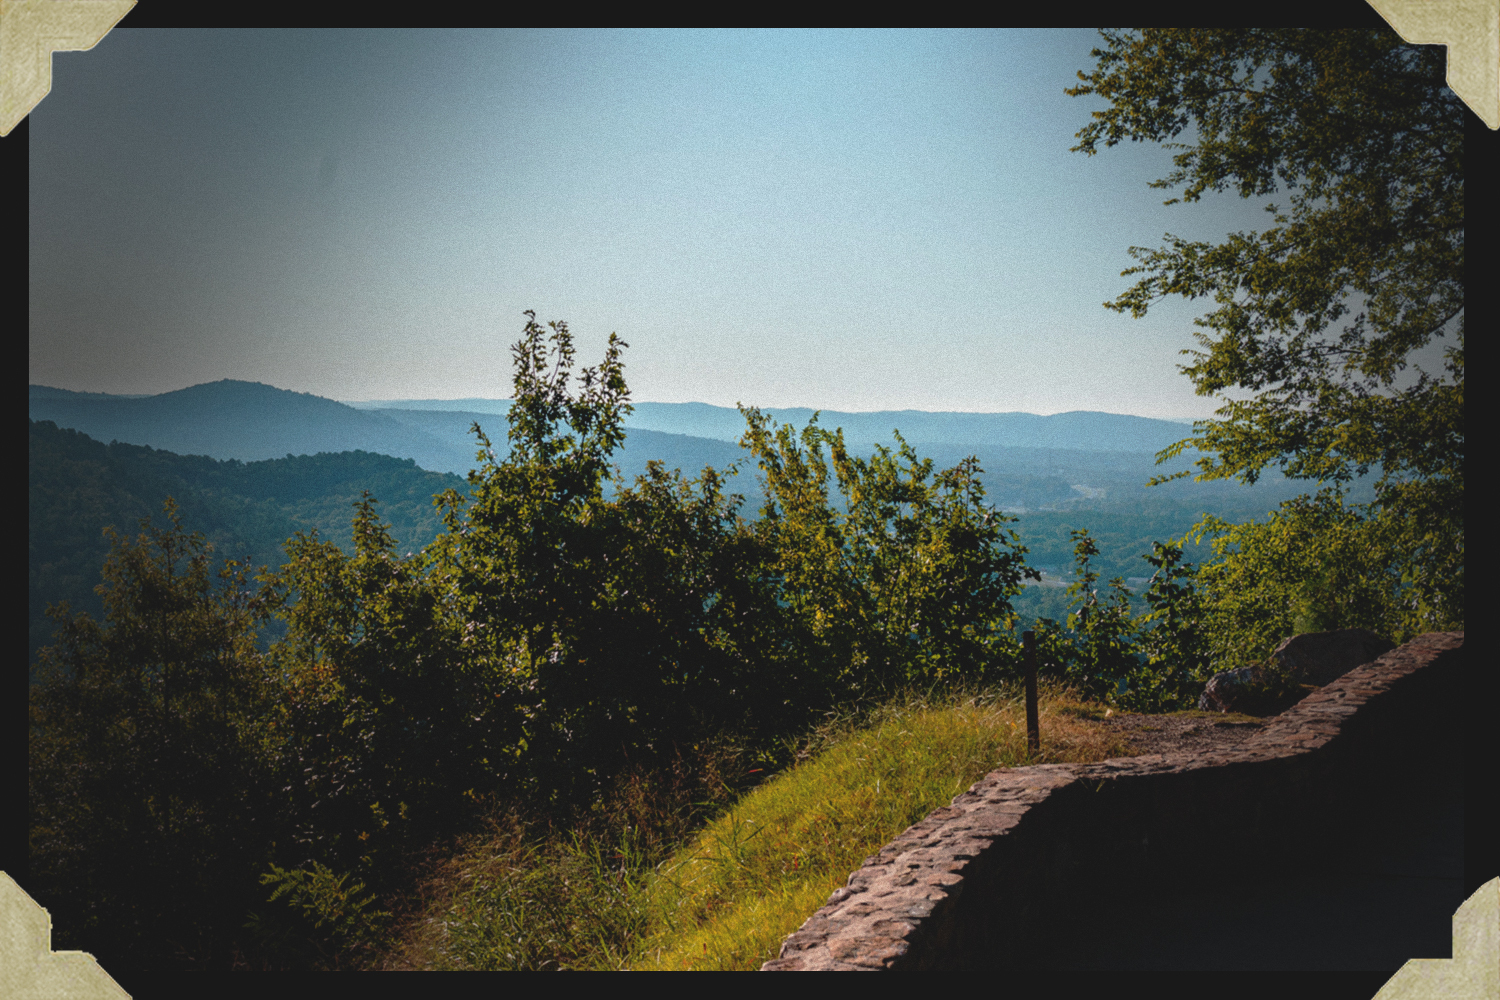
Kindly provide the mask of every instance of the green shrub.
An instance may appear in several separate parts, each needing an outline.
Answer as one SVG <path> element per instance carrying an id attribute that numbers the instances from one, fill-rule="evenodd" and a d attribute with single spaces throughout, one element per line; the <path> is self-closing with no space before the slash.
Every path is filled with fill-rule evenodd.
<path id="1" fill-rule="evenodd" d="M 820 664 L 821 681 L 839 697 L 890 692 L 911 684 L 981 680 L 1001 663 L 1012 666 L 1018 661 L 1010 599 L 1021 592 L 1023 579 L 1041 580 L 1038 572 L 1024 566 L 1025 550 L 1003 514 L 985 503 L 975 457 L 934 475 L 931 459 L 920 459 L 896 431 L 900 461 L 881 445 L 869 460 L 849 456 L 842 434 L 818 427 L 816 413 L 798 437 L 790 426 L 777 427 L 757 409 L 741 407 L 750 426 L 741 442 L 755 457 L 764 476 L 767 501 L 755 526 L 768 551 L 768 567 L 779 587 L 778 598 L 793 621 L 788 631 L 802 643 L 804 659 Z M 829 490 L 830 463 L 840 496 L 835 504 Z"/>
<path id="2" fill-rule="evenodd" d="M 293 919 L 276 919 L 253 911 L 246 926 L 266 951 L 279 957 L 304 956 L 310 943 L 324 960 L 337 967 L 344 956 L 369 949 L 379 941 L 392 915 L 377 909 L 375 895 L 366 892 L 363 882 L 348 884 L 351 874 L 337 874 L 320 863 L 314 861 L 308 868 L 288 870 L 273 864 L 259 879 L 262 885 L 275 887 L 266 902 L 282 901 L 293 913 Z"/>

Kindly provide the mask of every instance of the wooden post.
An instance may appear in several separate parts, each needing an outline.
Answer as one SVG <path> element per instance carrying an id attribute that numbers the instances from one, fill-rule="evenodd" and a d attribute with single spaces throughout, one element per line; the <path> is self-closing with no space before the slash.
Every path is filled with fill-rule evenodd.
<path id="1" fill-rule="evenodd" d="M 1033 631 L 1028 630 L 1023 632 L 1026 710 L 1028 745 L 1028 752 L 1032 755 L 1039 754 L 1040 748 L 1037 683 L 1037 668 L 1035 635 Z"/>

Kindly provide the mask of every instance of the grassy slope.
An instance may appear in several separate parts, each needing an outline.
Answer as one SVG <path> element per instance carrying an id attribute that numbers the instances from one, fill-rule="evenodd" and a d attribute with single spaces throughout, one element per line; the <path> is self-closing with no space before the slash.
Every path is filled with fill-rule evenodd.
<path id="1" fill-rule="evenodd" d="M 611 968 L 651 969 L 754 969 L 777 954 L 781 941 L 815 911 L 866 857 L 996 767 L 1046 762 L 1102 760 L 1125 749 L 1082 724 L 1078 717 L 1103 709 L 1084 705 L 1064 690 L 1044 687 L 1041 706 L 1042 754 L 1026 759 L 1024 706 L 1014 688 L 972 695 L 954 693 L 940 700 L 906 698 L 863 717 L 831 721 L 805 741 L 798 763 L 750 791 L 726 802 L 708 824 L 681 833 L 676 846 L 642 842 L 649 821 L 595 836 L 565 834 L 529 839 L 516 825 L 498 822 L 489 835 L 471 839 L 428 883 L 425 906 L 410 918 L 378 965 L 420 969 Z M 671 796 L 662 796 L 660 808 L 672 810 Z"/>

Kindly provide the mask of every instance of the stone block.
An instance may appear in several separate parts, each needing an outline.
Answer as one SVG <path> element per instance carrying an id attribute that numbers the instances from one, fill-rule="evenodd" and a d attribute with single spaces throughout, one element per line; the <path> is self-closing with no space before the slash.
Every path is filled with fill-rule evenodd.
<path id="1" fill-rule="evenodd" d="M 1395 648 L 1394 644 L 1367 629 L 1350 628 L 1331 631 L 1303 634 L 1283 639 L 1272 653 L 1271 661 L 1296 682 L 1321 687 L 1331 683 L 1355 668 L 1370 662 Z"/>

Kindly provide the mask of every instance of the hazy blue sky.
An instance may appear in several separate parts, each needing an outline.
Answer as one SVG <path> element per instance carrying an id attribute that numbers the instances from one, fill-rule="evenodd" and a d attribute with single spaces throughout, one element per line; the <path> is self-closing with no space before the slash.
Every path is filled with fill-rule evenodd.
<path id="1" fill-rule="evenodd" d="M 624 32 L 195 30 L 117 28 L 91 51 L 56 53 L 51 93 L 30 115 L 30 381 L 75 390 L 149 394 L 230 377 L 346 400 L 510 395 L 510 355 L 528 310 L 570 322 L 581 366 L 598 363 L 611 330 L 627 341 L 626 376 L 636 400 L 830 408 L 1056 412 L 1083 409 L 1177 418 L 1206 416 L 1217 406 L 1176 370 L 1206 303 L 1166 302 L 1138 321 L 1101 306 L 1127 288 L 1128 246 L 1158 246 L 1165 231 L 1200 240 L 1267 226 L 1271 217 L 1231 193 L 1164 208 L 1169 193 L 1146 185 L 1170 170 L 1170 150 L 1131 142 L 1090 157 L 1068 151 L 1100 100 L 1065 96 L 1101 38 L 1092 30 L 940 32 Z"/>

